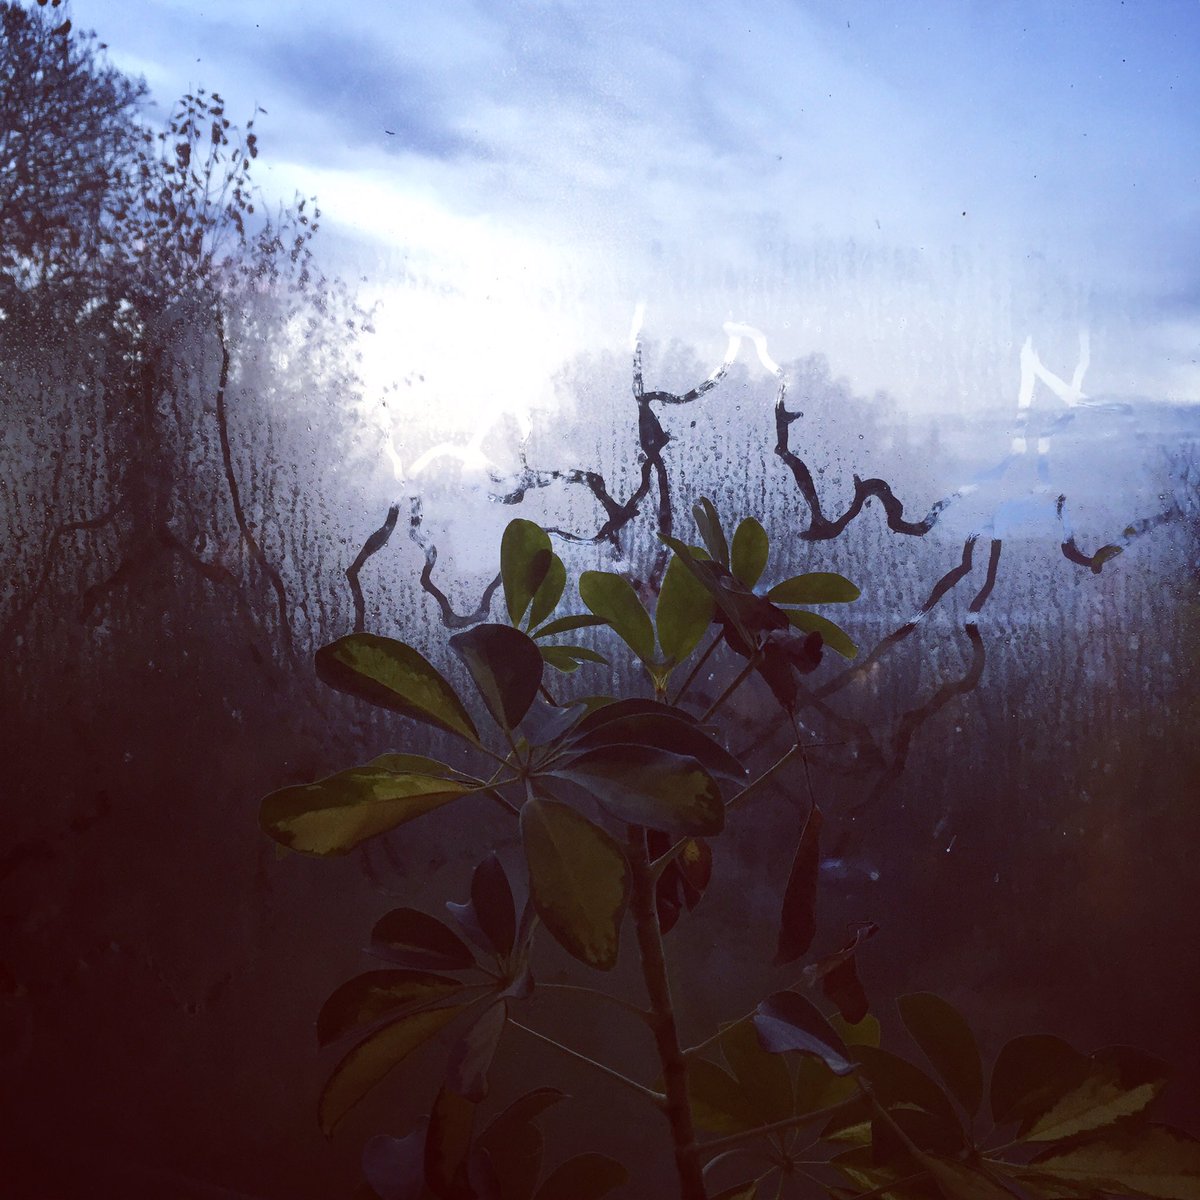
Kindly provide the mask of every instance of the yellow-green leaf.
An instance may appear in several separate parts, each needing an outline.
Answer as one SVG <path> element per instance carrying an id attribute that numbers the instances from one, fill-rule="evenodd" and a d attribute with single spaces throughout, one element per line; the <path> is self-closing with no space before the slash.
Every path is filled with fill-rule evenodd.
<path id="1" fill-rule="evenodd" d="M 1168 1069 L 1162 1061 L 1128 1047 L 1113 1047 L 1091 1056 L 1091 1071 L 1080 1084 L 1060 1097 L 1026 1129 L 1022 1129 L 1022 1140 L 1034 1142 L 1056 1141 L 1101 1128 L 1144 1110 L 1160 1093 L 1168 1078 Z"/>
<path id="2" fill-rule="evenodd" d="M 706 1059 L 694 1058 L 688 1064 L 688 1093 L 695 1123 L 704 1131 L 716 1134 L 731 1134 L 754 1128 L 764 1123 L 759 1117 L 756 1107 L 737 1080 L 721 1067 Z"/>
<path id="3" fill-rule="evenodd" d="M 856 600 L 861 594 L 860 589 L 849 580 L 839 574 L 828 572 L 811 572 L 792 577 L 773 586 L 767 593 L 767 599 L 781 605 L 797 604 L 844 603 Z"/>
<path id="4" fill-rule="evenodd" d="M 528 800 L 521 810 L 520 828 L 530 876 L 530 894 L 538 914 L 552 935 L 570 954 L 591 966 L 606 971 L 617 964 L 620 927 L 629 891 L 628 866 L 620 847 L 611 836 L 564 803 L 536 798 Z"/>
<path id="5" fill-rule="evenodd" d="M 433 1037 L 453 1019 L 465 1006 L 422 1011 L 404 1017 L 376 1032 L 354 1047 L 335 1068 L 321 1094 L 318 1110 L 320 1127 L 327 1136 L 354 1105 L 410 1054 Z"/>
<path id="6" fill-rule="evenodd" d="M 547 571 L 532 599 L 528 624 L 531 629 L 535 628 L 550 615 L 559 602 L 565 589 L 567 579 L 565 566 L 563 562 L 556 554 L 552 554 Z"/>
<path id="7" fill-rule="evenodd" d="M 659 644 L 667 658 L 676 663 L 681 662 L 690 655 L 711 623 L 715 610 L 715 603 L 708 591 L 679 557 L 675 556 L 668 565 L 657 602 L 655 616 Z M 707 552 L 691 546 L 692 555 L 702 561 L 708 558 Z"/>
<path id="8" fill-rule="evenodd" d="M 817 632 L 821 634 L 824 644 L 847 659 L 857 658 L 858 647 L 846 633 L 833 622 L 815 613 L 806 610 L 786 609 L 787 617 L 792 626 L 806 632 Z"/>
<path id="9" fill-rule="evenodd" d="M 459 980 L 426 972 L 403 969 L 389 969 L 368 972 L 349 980 L 334 991 L 322 1007 L 317 1024 L 318 1042 L 326 1045 L 354 1029 L 410 1008 L 428 1006 L 455 994 L 464 986 Z"/>
<path id="10" fill-rule="evenodd" d="M 320 648 L 315 655 L 316 672 L 324 682 L 343 692 L 475 742 L 479 739 L 474 724 L 454 689 L 420 653 L 406 643 L 372 634 L 361 633 L 346 636 Z"/>
<path id="11" fill-rule="evenodd" d="M 1136 1129 L 1113 1133 L 1064 1151 L 1051 1151 L 1029 1165 L 1028 1170 L 1041 1176 L 1087 1186 L 1103 1192 L 1153 1197 L 1157 1200 L 1196 1200 L 1200 1195 L 1200 1143 L 1190 1135 L 1167 1126 L 1147 1125 Z"/>
<path id="12" fill-rule="evenodd" d="M 341 772 L 312 784 L 285 788 L 265 796 L 260 809 L 260 825 L 269 836 L 293 850 L 319 855 L 344 854 L 361 842 L 455 800 L 473 789 L 474 785 L 457 779 L 422 773 L 390 770 L 385 759 Z"/>
<path id="13" fill-rule="evenodd" d="M 766 566 L 769 553 L 769 538 L 761 523 L 751 516 L 741 521 L 735 531 L 731 547 L 730 568 L 733 575 L 748 588 L 753 588 L 760 578 Z"/>
<path id="14" fill-rule="evenodd" d="M 594 614 L 603 618 L 643 661 L 652 661 L 655 657 L 655 638 L 651 619 L 630 583 L 621 576 L 608 572 L 588 571 L 579 576 L 579 593 L 585 604 Z"/>
<path id="15" fill-rule="evenodd" d="M 503 533 L 501 544 L 501 574 L 507 609 L 513 625 L 519 625 L 533 598 L 550 573 L 554 556 L 548 534 L 533 522 L 518 518 L 510 522 Z"/>
<path id="16" fill-rule="evenodd" d="M 767 1124 L 788 1118 L 794 1111 L 793 1085 L 787 1062 L 783 1056 L 769 1053 L 763 1049 L 751 1018 L 746 1017 L 726 1027 L 721 1033 L 719 1042 L 723 1056 L 750 1102 L 759 1124 Z"/>

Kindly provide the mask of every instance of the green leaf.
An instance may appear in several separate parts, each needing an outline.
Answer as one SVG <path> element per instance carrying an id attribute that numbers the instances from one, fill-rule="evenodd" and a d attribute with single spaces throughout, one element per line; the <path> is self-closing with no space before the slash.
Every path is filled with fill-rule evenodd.
<path id="1" fill-rule="evenodd" d="M 1031 1127 L 1035 1120 L 1050 1109 L 1057 1100 L 1081 1086 L 1091 1073 L 1091 1061 L 1061 1039 L 1048 1035 L 1032 1035 L 1014 1038 L 1001 1049 L 993 1068 L 990 1091 L 990 1101 L 993 1119 L 997 1126 L 1020 1120 L 1022 1133 Z"/>
<path id="2" fill-rule="evenodd" d="M 323 1005 L 318 1018 L 317 1031 L 319 1045 L 327 1045 L 352 1030 L 413 1007 L 431 1005 L 460 991 L 464 985 L 457 979 L 413 970 L 394 969 L 371 971 L 350 979 L 335 990 Z"/>
<path id="3" fill-rule="evenodd" d="M 609 572 L 587 571 L 580 576 L 579 585 L 580 596 L 588 608 L 596 615 L 603 618 L 643 661 L 649 662 L 655 659 L 655 638 L 651 619 L 630 583 L 621 576 Z"/>
<path id="4" fill-rule="evenodd" d="M 780 1055 L 768 1053 L 762 1046 L 751 1018 L 747 1017 L 728 1025 L 720 1034 L 719 1043 L 724 1057 L 754 1110 L 758 1124 L 767 1124 L 788 1118 L 794 1111 L 794 1097 L 792 1081 L 786 1060 Z"/>
<path id="5" fill-rule="evenodd" d="M 1195 1200 L 1200 1194 L 1200 1142 L 1187 1133 L 1165 1126 L 1152 1124 L 1133 1129 L 1115 1131 L 1102 1138 L 1063 1150 L 1052 1149 L 1029 1165 L 1028 1170 L 1042 1177 L 1086 1186 L 1097 1191 L 1151 1197 L 1161 1200 Z"/>
<path id="6" fill-rule="evenodd" d="M 380 918 L 372 931 L 371 948 L 373 952 L 386 957 L 402 966 L 442 970 L 465 970 L 475 965 L 474 956 L 462 939 L 440 920 L 424 912 L 409 908 L 396 908 Z"/>
<path id="7" fill-rule="evenodd" d="M 693 516 L 706 546 L 712 558 L 726 568 L 730 567 L 730 557 L 727 541 L 718 515 L 714 505 L 707 497 L 701 497 L 693 507 Z"/>
<path id="8" fill-rule="evenodd" d="M 537 1191 L 536 1200 L 597 1200 L 629 1182 L 629 1174 L 624 1166 L 603 1154 L 588 1152 L 569 1159 L 553 1171 Z"/>
<path id="9" fill-rule="evenodd" d="M 582 662 L 593 662 L 607 665 L 608 661 L 604 656 L 588 648 L 577 646 L 542 646 L 540 650 L 541 656 L 548 664 L 565 673 L 570 673 L 576 670 Z"/>
<path id="10" fill-rule="evenodd" d="M 727 1135 L 754 1128 L 763 1123 L 759 1118 L 756 1106 L 738 1081 L 721 1067 L 704 1058 L 695 1058 L 688 1063 L 688 1094 L 695 1124 L 706 1132 Z"/>
<path id="11" fill-rule="evenodd" d="M 767 592 L 767 599 L 777 604 L 785 605 L 798 604 L 803 605 L 852 602 L 861 596 L 860 588 L 840 574 L 825 572 L 812 572 L 794 576 L 775 585 Z"/>
<path id="12" fill-rule="evenodd" d="M 501 575 L 507 609 L 513 626 L 519 625 L 533 598 L 543 584 L 551 569 L 553 557 L 549 535 L 533 522 L 518 518 L 510 522 L 503 533 L 501 544 Z"/>
<path id="13" fill-rule="evenodd" d="M 516 935 L 516 916 L 514 899 L 507 876 L 497 855 L 493 851 L 477 864 L 472 876 L 470 900 L 475 920 L 487 941 L 498 956 L 507 956 L 512 950 Z"/>
<path id="14" fill-rule="evenodd" d="M 1021 1130 L 1022 1140 L 1033 1142 L 1056 1141 L 1099 1129 L 1143 1111 L 1161 1092 L 1169 1077 L 1169 1069 L 1162 1060 L 1129 1047 L 1111 1047 L 1092 1055 L 1089 1073 L 1079 1085 L 1058 1098 L 1050 1108 Z"/>
<path id="15" fill-rule="evenodd" d="M 489 712 L 503 729 L 512 730 L 521 722 L 536 697 L 542 680 L 543 662 L 538 646 L 527 635 L 512 627 L 498 624 L 482 624 L 449 638 L 449 645 L 466 665 Z"/>
<path id="16" fill-rule="evenodd" d="M 779 991 L 760 1003 L 752 1019 L 764 1049 L 775 1054 L 794 1051 L 817 1056 L 835 1075 L 844 1076 L 855 1071 L 855 1065 L 850 1059 L 850 1052 L 840 1036 L 811 1002 L 793 991 Z"/>
<path id="17" fill-rule="evenodd" d="M 711 776 L 695 759 L 640 745 L 620 744 L 588 750 L 556 769 L 555 773 L 579 785 L 596 798 L 609 812 L 626 821 L 682 836 L 710 836 L 720 832 L 724 825 L 725 808 L 719 789 Z"/>
<path id="18" fill-rule="evenodd" d="M 678 557 L 673 557 L 666 570 L 655 610 L 655 618 L 659 644 L 667 658 L 676 663 L 682 662 L 691 654 L 712 622 L 716 604 L 707 590 Z M 707 558 L 707 554 L 692 546 L 692 553 L 699 559 Z"/>
<path id="19" fill-rule="evenodd" d="M 982 1101 L 983 1087 L 983 1071 L 980 1053 L 973 1033 L 957 1009 L 933 993 L 917 993 L 900 997 L 897 1002 L 901 1017 L 909 1033 L 969 1116 L 974 1117 Z"/>
<path id="20" fill-rule="evenodd" d="M 349 635 L 319 649 L 314 656 L 317 674 L 326 683 L 338 690 L 477 743 L 478 735 L 474 724 L 454 689 L 422 655 L 409 645 L 394 639 L 363 633 Z"/>
<path id="21" fill-rule="evenodd" d="M 857 1023 L 847 1022 L 839 1013 L 830 1018 L 831 1025 L 836 1029 L 848 1046 L 866 1045 L 878 1048 L 881 1042 L 881 1028 L 879 1020 L 870 1014 Z"/>
<path id="22" fill-rule="evenodd" d="M 318 1109 L 320 1127 L 327 1137 L 354 1105 L 410 1054 L 432 1038 L 466 1007 L 460 1006 L 421 1011 L 404 1017 L 374 1033 L 353 1048 L 334 1069 L 321 1094 Z"/>
<path id="23" fill-rule="evenodd" d="M 761 523 L 751 516 L 742 520 L 735 531 L 731 549 L 730 568 L 733 575 L 748 588 L 753 588 L 760 578 L 767 564 L 769 553 L 769 538 Z"/>
<path id="24" fill-rule="evenodd" d="M 528 628 L 535 628 L 551 614 L 559 602 L 565 590 L 567 577 L 564 563 L 556 554 L 552 554 L 545 576 L 533 597 L 529 615 Z"/>
<path id="25" fill-rule="evenodd" d="M 858 647 L 853 641 L 839 626 L 818 614 L 804 610 L 788 609 L 786 615 L 792 626 L 807 633 L 816 632 L 821 634 L 824 644 L 847 659 L 854 659 L 858 654 Z"/>
<path id="26" fill-rule="evenodd" d="M 609 834 L 563 803 L 535 798 L 528 800 L 521 809 L 520 828 L 530 876 L 530 895 L 539 916 L 554 938 L 573 956 L 596 969 L 609 970 L 616 964 L 621 923 L 629 891 L 628 866 L 620 847 Z"/>
<path id="27" fill-rule="evenodd" d="M 344 854 L 361 842 L 457 799 L 477 788 L 469 783 L 422 772 L 399 772 L 377 765 L 379 761 L 349 769 L 312 784 L 285 788 L 265 796 L 260 809 L 260 826 L 271 838 L 294 850 L 317 855 Z"/>
<path id="28" fill-rule="evenodd" d="M 583 614 L 562 617 L 548 623 L 540 628 L 534 630 L 531 636 L 537 639 L 556 635 L 560 633 L 573 631 L 580 628 L 591 627 L 606 624 L 604 618 L 593 615 Z"/>

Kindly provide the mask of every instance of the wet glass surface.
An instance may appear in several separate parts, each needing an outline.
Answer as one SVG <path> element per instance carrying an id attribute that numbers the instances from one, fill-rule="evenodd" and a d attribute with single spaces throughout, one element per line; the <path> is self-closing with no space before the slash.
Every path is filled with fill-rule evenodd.
<path id="1" fill-rule="evenodd" d="M 1169 4 L 1133 28 L 1109 5 L 1022 6 L 1038 36 L 1068 42 L 1058 60 L 1000 16 L 938 8 L 928 37 L 876 9 L 765 5 L 686 18 L 560 5 L 449 9 L 401 23 L 381 6 L 354 6 L 334 35 L 303 5 L 247 25 L 235 6 L 78 5 L 71 20 L 98 28 L 119 71 L 148 78 L 153 130 L 196 77 L 241 104 L 216 176 L 247 150 L 243 115 L 261 102 L 256 214 L 231 206 L 138 226 L 80 186 L 96 163 L 63 155 L 70 110 L 52 111 L 32 136 L 21 122 L 63 83 L 46 64 L 25 93 L 0 80 L 0 152 L 29 168 L 0 190 L 6 252 L 0 260 L 0 515 L 4 530 L 0 673 L 7 764 L 0 859 L 0 1049 L 13 1172 L 55 1195 L 350 1196 L 367 1138 L 411 1129 L 437 1087 L 437 1055 L 363 1104 L 330 1142 L 316 1128 L 316 1099 L 334 1060 L 312 1036 L 324 997 L 359 969 L 372 923 L 388 908 L 465 898 L 474 864 L 491 845 L 517 871 L 517 835 L 495 808 L 448 809 L 330 861 L 277 852 L 257 824 L 261 796 L 389 750 L 449 755 L 446 737 L 331 692 L 311 667 L 316 647 L 358 629 L 405 639 L 463 685 L 445 636 L 504 610 L 494 585 L 502 531 L 514 516 L 543 524 L 569 569 L 626 573 L 649 598 L 665 564 L 658 532 L 696 541 L 691 505 L 707 495 L 729 525 L 755 515 L 773 542 L 768 583 L 805 571 L 840 572 L 863 589 L 837 619 L 861 650 L 852 661 L 827 650 L 798 711 L 809 753 L 715 842 L 716 876 L 703 904 L 669 936 L 681 1026 L 693 1041 L 789 981 L 772 963 L 780 900 L 809 794 L 824 811 L 818 951 L 835 951 L 853 921 L 881 926 L 857 960 L 876 1013 L 895 1032 L 894 996 L 934 990 L 964 1010 L 989 1054 L 1018 1033 L 1053 1032 L 1082 1049 L 1133 1042 L 1173 1064 L 1165 1115 L 1195 1130 L 1200 967 L 1195 947 L 1200 424 L 1187 242 L 1196 233 L 1178 173 L 1195 169 L 1193 79 L 1179 66 L 1198 31 Z M 600 1106 L 599 1118 L 558 1111 L 546 1126 L 565 1148 L 613 1152 L 659 1189 L 671 1172 L 661 1144 L 588 1074 L 511 1038 L 496 1058 L 505 1098 L 544 1081 Z M 728 748 L 761 768 L 789 744 L 769 689 L 755 678 L 726 707 Z M 535 997 L 529 1010 L 553 1030 L 649 1079 L 645 1050 L 596 1012 Z M 585 628 L 577 640 L 612 657 L 563 680 L 564 691 L 651 694 L 645 671 L 609 635 Z M 5 54 L 25 53 L 26 19 L 64 64 L 84 51 L 59 6 L 3 5 Z M 150 144 L 178 203 L 209 139 L 212 93 L 193 101 L 202 129 Z M 741 665 L 723 648 L 697 676 L 695 701 L 714 701 Z M 323 228 L 310 240 L 312 203 L 257 235 L 293 187 L 318 194 Z M 1037 112 L 993 43 L 1044 72 Z M 582 970 L 551 945 L 537 978 L 566 983 Z M 1122 171 L 1148 194 L 1136 231 Z M 628 936 L 615 981 L 639 989 Z M 1061 147 L 1089 133 L 1103 150 Z"/>

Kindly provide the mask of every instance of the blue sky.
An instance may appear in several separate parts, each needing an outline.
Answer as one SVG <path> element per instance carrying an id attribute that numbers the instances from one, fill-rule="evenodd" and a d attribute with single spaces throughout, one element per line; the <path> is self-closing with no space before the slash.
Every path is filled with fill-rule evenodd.
<path id="1" fill-rule="evenodd" d="M 955 403 L 960 393 L 997 387 L 1025 335 L 1068 372 L 1077 324 L 1093 329 L 1092 383 L 1101 390 L 1200 399 L 1196 354 L 1200 323 L 1200 4 L 1195 0 L 1075 0 L 931 3 L 746 0 L 740 3 L 472 2 L 457 0 L 320 4 L 295 0 L 75 0 L 75 21 L 98 29 L 118 65 L 143 74 L 162 103 L 195 83 L 219 90 L 243 112 L 260 103 L 265 188 L 318 193 L 349 263 L 367 272 L 392 321 L 388 344 L 418 344 L 404 370 L 425 370 L 448 390 L 479 387 L 483 362 L 520 374 L 513 391 L 540 390 L 565 354 L 625 341 L 635 304 L 645 301 L 647 333 L 688 338 L 708 357 L 721 356 L 723 320 L 747 321 L 769 332 L 776 357 L 822 350 L 861 389 L 886 387 L 912 402 Z M 997 365 L 974 379 L 944 365 L 983 342 Z"/>

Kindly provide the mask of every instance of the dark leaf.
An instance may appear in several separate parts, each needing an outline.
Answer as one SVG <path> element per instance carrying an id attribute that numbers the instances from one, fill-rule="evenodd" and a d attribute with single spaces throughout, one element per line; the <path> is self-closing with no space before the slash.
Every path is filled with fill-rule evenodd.
<path id="1" fill-rule="evenodd" d="M 851 926 L 851 939 L 840 950 L 806 967 L 803 973 L 805 981 L 810 987 L 820 985 L 826 997 L 836 1004 L 843 1018 L 852 1025 L 860 1023 L 867 1015 L 869 1008 L 867 996 L 858 976 L 855 955 L 860 944 L 875 935 L 879 927 L 872 922 L 863 922 Z"/>
<path id="2" fill-rule="evenodd" d="M 854 1046 L 851 1053 L 855 1061 L 862 1065 L 863 1071 L 880 1103 L 887 1108 L 900 1107 L 917 1108 L 927 1113 L 939 1123 L 956 1148 L 963 1144 L 962 1128 L 950 1097 L 933 1079 L 918 1067 L 904 1059 L 887 1051 L 867 1045 Z"/>
<path id="3" fill-rule="evenodd" d="M 564 593 L 567 579 L 565 565 L 557 555 L 552 554 L 547 571 L 532 600 L 529 616 L 528 628 L 533 629 L 546 619 L 554 610 Z"/>
<path id="4" fill-rule="evenodd" d="M 507 609 L 513 625 L 519 625 L 533 598 L 549 573 L 554 556 L 548 534 L 533 522 L 518 518 L 510 522 L 504 531 L 501 544 L 501 574 Z"/>
<path id="5" fill-rule="evenodd" d="M 1091 1072 L 1091 1062 L 1063 1040 L 1049 1035 L 1032 1035 L 1015 1038 L 1003 1047 L 993 1067 L 990 1092 L 990 1100 L 993 1119 L 998 1126 L 1019 1120 L 1023 1129 L 1030 1127 L 1036 1119 L 1051 1108 L 1058 1099 L 1082 1085 Z"/>
<path id="6" fill-rule="evenodd" d="M 973 1033 L 958 1010 L 941 998 L 930 993 L 918 993 L 900 997 L 897 1002 L 903 1022 L 911 1035 L 942 1079 L 970 1117 L 974 1117 L 981 1103 L 983 1090 L 983 1074 L 981 1056 Z"/>
<path id="7" fill-rule="evenodd" d="M 625 1185 L 629 1178 L 628 1172 L 620 1163 L 600 1153 L 584 1153 L 568 1160 L 554 1170 L 537 1191 L 536 1200 L 596 1200 Z"/>
<path id="8" fill-rule="evenodd" d="M 655 621 L 659 644 L 669 660 L 678 664 L 690 655 L 711 623 L 715 609 L 714 601 L 708 590 L 677 557 L 673 557 L 664 576 L 655 611 Z M 699 560 L 707 559 L 707 553 L 691 546 L 692 554 Z"/>
<path id="9" fill-rule="evenodd" d="M 674 754 L 693 758 L 708 770 L 741 779 L 745 776 L 745 769 L 729 752 L 701 729 L 690 716 L 677 709 L 659 705 L 659 711 L 634 713 L 625 716 L 611 715 L 610 719 L 581 732 L 577 728 L 573 743 L 581 750 L 621 744 L 649 746 Z"/>
<path id="10" fill-rule="evenodd" d="M 613 745 L 586 751 L 555 771 L 586 790 L 609 811 L 623 820 L 681 836 L 710 836 L 720 832 L 724 824 L 724 801 L 712 777 L 695 759 L 640 745 Z"/>
<path id="11" fill-rule="evenodd" d="M 573 732 L 575 736 L 582 737 L 608 723 L 642 715 L 657 716 L 669 716 L 697 725 L 695 718 L 685 710 L 668 705 L 662 702 L 648 699 L 634 698 L 597 704 L 578 722 Z"/>
<path id="12" fill-rule="evenodd" d="M 747 1182 L 735 1185 L 722 1191 L 712 1198 L 712 1200 L 754 1200 L 758 1193 L 758 1181 L 751 1180 Z"/>
<path id="13" fill-rule="evenodd" d="M 990 1176 L 966 1163 L 933 1156 L 922 1156 L 922 1164 L 930 1173 L 945 1200 L 1012 1200 L 1012 1193 Z"/>
<path id="14" fill-rule="evenodd" d="M 364 1147 L 362 1155 L 362 1167 L 365 1179 L 380 1200 L 420 1200 L 424 1185 L 423 1159 L 427 1125 L 423 1124 L 403 1139 L 381 1134 L 371 1138 Z"/>
<path id="15" fill-rule="evenodd" d="M 334 1069 L 321 1094 L 318 1109 L 320 1127 L 327 1136 L 354 1105 L 412 1052 L 432 1038 L 462 1010 L 464 1006 L 421 1011 L 405 1016 L 372 1034 L 353 1048 Z"/>
<path id="16" fill-rule="evenodd" d="M 769 554 L 769 538 L 761 523 L 751 516 L 741 521 L 735 531 L 731 549 L 730 568 L 733 575 L 747 588 L 754 588 L 766 566 Z"/>
<path id="17" fill-rule="evenodd" d="M 405 1010 L 432 1005 L 459 992 L 464 985 L 456 979 L 420 971 L 398 969 L 373 971 L 357 976 L 338 987 L 325 1002 L 318 1017 L 317 1030 L 319 1044 L 326 1045 L 350 1031 L 388 1016 L 398 1015 Z"/>
<path id="18" fill-rule="evenodd" d="M 650 617 L 629 582 L 621 576 L 609 572 L 586 571 L 579 578 L 579 593 L 585 604 L 595 615 L 602 617 L 645 663 L 655 660 L 655 636 Z"/>
<path id="19" fill-rule="evenodd" d="M 424 1169 L 427 1186 L 441 1200 L 471 1200 L 472 1191 L 467 1181 L 467 1163 L 474 1123 L 476 1105 L 464 1097 L 443 1086 L 434 1102 L 427 1131 L 424 1152 Z"/>
<path id="20" fill-rule="evenodd" d="M 403 966 L 442 970 L 463 970 L 474 966 L 474 955 L 462 940 L 444 923 L 431 915 L 411 908 L 397 908 L 379 919 L 372 932 L 371 950 Z"/>
<path id="21" fill-rule="evenodd" d="M 474 869 L 471 886 L 471 901 L 478 923 L 494 952 L 499 956 L 506 956 L 512 951 L 516 934 L 516 916 L 513 895 L 503 867 L 494 851 L 481 861 Z"/>
<path id="22" fill-rule="evenodd" d="M 505 729 L 512 730 L 521 722 L 536 696 L 542 680 L 543 662 L 538 646 L 525 634 L 509 626 L 494 624 L 481 624 L 450 638 L 450 645 L 466 665 L 491 715 Z"/>
<path id="23" fill-rule="evenodd" d="M 349 635 L 319 649 L 315 656 L 316 671 L 322 680 L 338 690 L 476 742 L 478 735 L 473 722 L 453 688 L 429 662 L 412 647 L 393 639 L 363 633 Z"/>
<path id="24" fill-rule="evenodd" d="M 730 567 L 730 558 L 728 544 L 718 515 L 714 505 L 707 497 L 701 497 L 693 507 L 693 516 L 702 538 L 712 558 L 726 568 Z"/>
<path id="25" fill-rule="evenodd" d="M 777 584 L 767 592 L 767 599 L 779 605 L 806 605 L 826 603 L 842 603 L 854 601 L 861 595 L 860 589 L 846 578 L 836 573 L 812 572 L 792 577 Z"/>
<path id="26" fill-rule="evenodd" d="M 810 809 L 802 831 L 787 883 L 783 901 L 775 964 L 782 965 L 795 960 L 808 952 L 816 932 L 815 910 L 820 857 L 819 838 L 823 820 L 819 810 L 814 804 Z"/>
<path id="27" fill-rule="evenodd" d="M 498 1187 L 499 1200 L 530 1200 L 540 1173 L 543 1141 L 541 1133 L 532 1122 L 546 1108 L 563 1098 L 563 1093 L 551 1088 L 542 1088 L 528 1093 L 512 1103 L 504 1112 L 494 1119 L 477 1141 L 477 1145 L 488 1155 Z"/>
<path id="28" fill-rule="evenodd" d="M 393 755 L 338 773 L 316 783 L 284 788 L 265 797 L 260 808 L 260 826 L 270 837 L 293 850 L 319 855 L 344 854 L 361 842 L 455 800 L 476 788 L 469 783 L 440 775 L 451 770 L 442 764 L 413 756 Z M 417 769 L 405 769 L 415 762 Z"/>
<path id="29" fill-rule="evenodd" d="M 447 1067 L 446 1086 L 452 1092 L 474 1103 L 482 1101 L 488 1095 L 488 1073 L 507 1020 L 507 1005 L 502 998 L 491 1003 L 469 1027 L 451 1051 Z"/>
<path id="30" fill-rule="evenodd" d="M 855 1071 L 855 1065 L 850 1059 L 850 1053 L 843 1040 L 811 1002 L 793 991 L 779 991 L 760 1004 L 752 1018 L 763 1048 L 773 1054 L 795 1051 L 818 1056 L 835 1075 L 843 1076 Z"/>
<path id="31" fill-rule="evenodd" d="M 529 868 L 531 900 L 550 933 L 571 955 L 598 969 L 609 970 L 616 964 L 621 923 L 629 891 L 628 867 L 620 846 L 605 832 L 569 806 L 553 801 L 534 798 L 522 805 L 520 822 L 523 844 Z"/>

